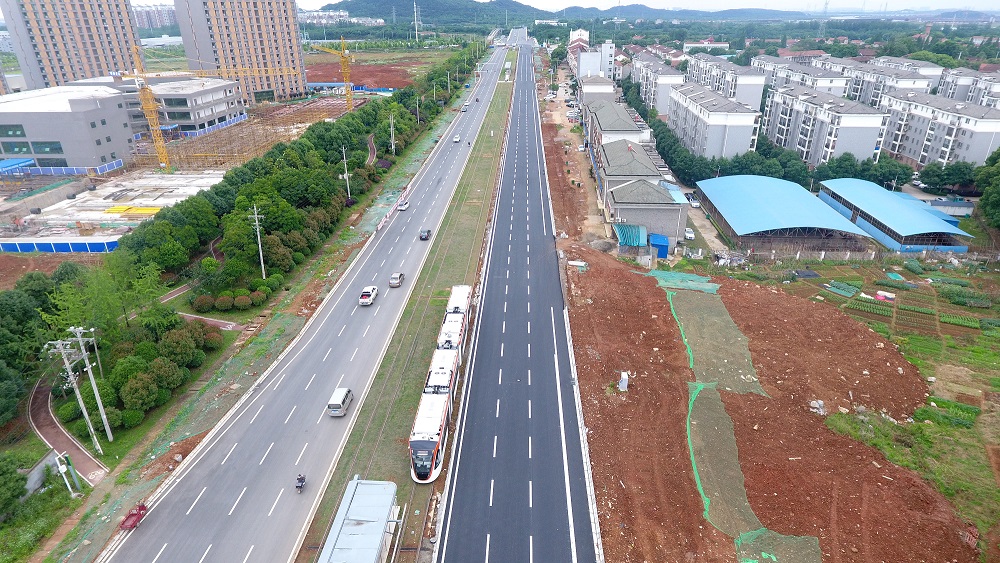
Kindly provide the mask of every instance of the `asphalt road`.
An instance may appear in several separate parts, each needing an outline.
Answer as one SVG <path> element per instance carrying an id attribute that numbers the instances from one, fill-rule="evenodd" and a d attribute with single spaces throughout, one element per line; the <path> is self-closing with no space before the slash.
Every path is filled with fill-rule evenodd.
<path id="1" fill-rule="evenodd" d="M 520 45 L 502 182 L 496 208 L 476 334 L 448 483 L 438 562 L 461 563 L 486 561 L 559 563 L 596 560 L 567 345 L 562 296 L 544 160 L 531 47 L 524 30 L 515 30 L 510 39 Z"/>
<path id="2" fill-rule="evenodd" d="M 299 337 L 259 382 L 209 435 L 189 459 L 148 501 L 151 508 L 140 528 L 117 538 L 99 559 L 129 562 L 275 562 L 292 560 L 345 443 L 418 274 L 432 245 L 418 239 L 418 231 L 427 227 L 437 231 L 470 152 L 466 140 L 476 137 L 494 90 L 505 52 L 498 48 L 475 87 L 466 93 L 471 107 L 457 117 L 411 185 L 409 210 L 395 212 L 385 226 L 373 236 Z M 324 411 L 329 397 L 337 386 L 351 387 L 357 397 L 347 417 L 334 419 Z M 379 294 L 372 306 L 360 307 L 357 300 L 364 285 L 378 285 Z M 402 271 L 409 276 L 401 289 L 388 289 L 388 278 L 393 271 Z M 299 472 L 309 477 L 303 493 L 297 495 L 293 482 Z M 450 141 L 457 134 L 462 142 Z"/>

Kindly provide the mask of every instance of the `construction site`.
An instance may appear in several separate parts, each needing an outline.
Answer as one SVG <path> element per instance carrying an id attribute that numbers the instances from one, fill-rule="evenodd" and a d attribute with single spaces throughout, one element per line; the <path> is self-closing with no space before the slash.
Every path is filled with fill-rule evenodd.
<path id="1" fill-rule="evenodd" d="M 114 249 L 118 238 L 159 211 L 216 184 L 229 169 L 261 156 L 275 144 L 295 140 L 314 122 L 336 119 L 347 112 L 347 100 L 342 96 L 316 96 L 306 99 L 281 103 L 260 104 L 249 109 L 247 120 L 203 135 L 164 141 L 163 147 L 169 160 L 169 172 L 163 172 L 162 160 L 150 139 L 138 140 L 132 161 L 123 169 L 101 176 L 95 175 L 66 177 L 54 176 L 4 175 L 0 187 L 0 248 L 4 253 L 45 252 L 105 252 Z M 366 98 L 354 101 L 355 107 L 364 105 Z M 71 241 L 94 244 L 69 246 Z"/>

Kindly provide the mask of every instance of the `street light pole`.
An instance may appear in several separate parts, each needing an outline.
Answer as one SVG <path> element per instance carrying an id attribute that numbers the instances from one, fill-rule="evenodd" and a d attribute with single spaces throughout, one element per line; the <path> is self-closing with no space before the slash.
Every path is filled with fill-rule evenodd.
<path id="1" fill-rule="evenodd" d="M 348 197 L 349 202 L 352 198 L 350 188 L 349 176 L 348 171 L 346 153 L 346 147 L 342 146 L 342 150 L 344 167 L 345 172 L 344 173 L 344 178 L 346 182 Z"/>

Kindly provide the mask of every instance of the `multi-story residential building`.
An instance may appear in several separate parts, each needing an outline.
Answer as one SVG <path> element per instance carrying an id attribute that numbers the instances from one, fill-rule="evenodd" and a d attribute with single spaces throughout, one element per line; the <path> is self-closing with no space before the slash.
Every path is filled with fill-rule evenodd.
<path id="1" fill-rule="evenodd" d="M 725 97 L 752 108 L 760 108 L 765 82 L 765 77 L 753 68 L 736 65 L 724 59 L 702 53 L 698 53 L 688 60 L 687 77 L 688 82 L 695 82 L 711 89 Z"/>
<path id="2" fill-rule="evenodd" d="M 811 168 L 825 163 L 845 153 L 851 153 L 860 160 L 871 158 L 877 162 L 889 119 L 888 114 L 862 103 L 800 86 L 786 86 L 769 91 L 762 128 L 765 135 L 777 145 L 796 152 Z"/>
<path id="3" fill-rule="evenodd" d="M 987 157 L 1000 146 L 1000 109 L 972 104 L 916 91 L 896 90 L 883 95 L 882 107 L 890 116 L 888 135 L 883 149 L 896 159 L 919 168 L 936 161 L 943 165 L 963 161 L 978 165 L 984 164 Z"/>
<path id="4" fill-rule="evenodd" d="M 678 137 L 683 145 L 696 155 L 708 158 L 717 157 L 730 157 L 752 150 L 756 147 L 757 136 L 760 123 L 760 113 L 742 104 L 728 99 L 701 84 L 687 83 L 670 90 L 666 123 Z"/>
<path id="5" fill-rule="evenodd" d="M 938 86 L 943 72 L 945 69 L 941 66 L 930 62 L 911 59 L 900 57 L 882 56 L 870 59 L 869 63 L 878 66 L 892 68 L 918 73 L 931 79 L 931 89 Z"/>
<path id="6" fill-rule="evenodd" d="M 584 76 L 579 78 L 578 83 L 578 95 L 581 105 L 585 105 L 598 100 L 614 101 L 618 95 L 616 92 L 614 83 L 610 79 L 600 76 Z"/>
<path id="7" fill-rule="evenodd" d="M 599 146 L 606 143 L 624 139 L 640 144 L 652 142 L 651 131 L 644 121 L 638 120 L 624 107 L 612 101 L 604 100 L 598 100 L 584 105 L 583 121 L 586 125 L 586 131 L 587 140 L 591 146 Z"/>
<path id="8" fill-rule="evenodd" d="M 1000 73 L 984 73 L 961 67 L 951 69 L 947 69 L 942 75 L 937 94 L 950 99 L 991 107 L 998 107 L 998 99 L 1000 99 Z"/>
<path id="9" fill-rule="evenodd" d="M 714 49 L 719 48 L 727 50 L 729 49 L 729 42 L 717 42 L 710 38 L 708 39 L 696 42 L 687 42 L 683 43 L 682 50 L 686 53 L 692 49 L 697 48 Z"/>
<path id="10" fill-rule="evenodd" d="M 619 74 L 616 78 L 615 52 L 615 47 L 611 39 L 595 48 L 587 49 L 580 49 L 577 54 L 576 76 L 579 78 L 590 76 L 602 76 L 613 80 L 621 78 Z"/>
<path id="11" fill-rule="evenodd" d="M 684 84 L 684 75 L 671 66 L 666 64 L 652 54 L 646 53 L 639 53 L 633 57 L 632 66 L 632 74 L 631 79 L 639 85 L 640 96 L 647 106 L 655 109 L 658 114 L 665 114 L 669 97 L 669 89 Z"/>
<path id="12" fill-rule="evenodd" d="M 136 5 L 132 7 L 135 14 L 137 28 L 144 29 L 153 29 L 175 25 L 177 24 L 176 12 L 173 5 Z"/>
<path id="13" fill-rule="evenodd" d="M 296 17 L 296 5 L 294 0 L 271 0 L 267 2 L 234 2 L 226 0 L 175 0 L 180 28 L 190 68 L 198 70 L 235 69 L 244 95 L 255 101 L 292 98 L 302 95 L 306 89 L 303 55 Z"/>
<path id="14" fill-rule="evenodd" d="M 842 96 L 846 95 L 851 79 L 838 73 L 815 67 L 799 64 L 789 60 L 765 55 L 752 58 L 750 66 L 757 69 L 767 76 L 767 84 L 773 88 L 778 88 L 790 85 L 799 85 L 837 96 Z"/>
<path id="15" fill-rule="evenodd" d="M 32 90 L 0 96 L 0 143 L 4 158 L 33 158 L 39 167 L 119 167 L 129 160 L 132 138 L 128 120 L 124 94 L 112 88 L 97 86 L 61 86 Z"/>
<path id="16" fill-rule="evenodd" d="M 1000 73 L 984 73 L 979 76 L 969 92 L 968 97 L 969 102 L 984 106 L 996 108 L 1000 107 Z"/>
<path id="17" fill-rule="evenodd" d="M 831 57 L 813 59 L 812 66 L 840 73 L 852 79 L 848 88 L 847 97 L 851 99 L 860 101 L 874 107 L 879 105 L 882 95 L 887 91 L 893 89 L 907 89 L 916 91 L 929 92 L 934 79 L 912 71 L 885 66 L 877 66 L 846 59 Z"/>
<path id="18" fill-rule="evenodd" d="M 27 0 L 0 0 L 0 6 L 15 47 L 15 52 L 28 89 L 43 88 L 66 84 L 75 80 L 125 71 L 133 68 L 133 49 L 139 42 L 132 13 L 127 0 L 90 0 L 70 2 L 39 2 Z"/>
<path id="19" fill-rule="evenodd" d="M 0 31 L 0 52 L 12 53 L 15 52 L 14 45 L 10 33 L 7 31 Z"/>

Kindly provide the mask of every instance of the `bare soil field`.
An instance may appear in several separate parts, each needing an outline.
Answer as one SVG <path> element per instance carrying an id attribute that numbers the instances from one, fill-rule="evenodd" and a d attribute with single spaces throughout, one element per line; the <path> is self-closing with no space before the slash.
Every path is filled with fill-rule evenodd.
<path id="1" fill-rule="evenodd" d="M 765 527 L 785 535 L 818 537 L 824 561 L 843 563 L 906 562 L 975 562 L 979 555 L 962 538 L 969 527 L 957 518 L 948 501 L 912 471 L 890 464 L 879 451 L 827 430 L 822 417 L 809 411 L 809 400 L 822 399 L 831 411 L 863 405 L 875 415 L 880 411 L 901 420 L 925 401 L 927 388 L 916 368 L 907 362 L 891 343 L 837 309 L 786 294 L 779 289 L 727 279 L 716 279 L 721 299 L 741 332 L 748 338 L 752 360 L 767 397 L 720 391 L 728 414 L 732 418 L 747 495 L 753 510 Z M 547 161 L 557 230 L 569 236 L 558 242 L 567 259 L 587 261 L 588 270 L 567 269 L 570 317 L 606 559 L 614 562 L 693 561 L 737 562 L 733 540 L 705 521 L 686 439 L 689 382 L 695 379 L 665 294 L 651 278 L 634 273 L 635 268 L 589 246 L 595 235 L 580 227 L 595 207 L 593 190 L 569 186 L 565 151 L 548 150 Z M 571 139 L 545 115 L 542 135 L 550 150 Z M 623 369 L 633 373 L 627 394 L 607 391 Z"/>
<path id="2" fill-rule="evenodd" d="M 101 256 L 97 254 L 28 254 L 24 255 L 5 253 L 0 253 L 0 290 L 6 290 L 13 289 L 18 279 L 25 274 L 32 271 L 39 271 L 48 274 L 52 274 L 63 261 L 71 261 L 83 264 L 100 264 Z"/>
<path id="3" fill-rule="evenodd" d="M 447 57 L 451 53 L 447 51 L 436 51 L 425 53 L 416 52 L 392 53 L 359 53 L 354 55 L 350 68 L 352 83 L 369 87 L 403 88 L 413 83 L 420 71 Z M 306 56 L 307 76 L 309 82 L 343 82 L 339 57 L 332 54 L 316 54 Z"/>

